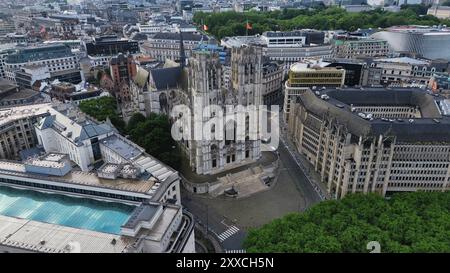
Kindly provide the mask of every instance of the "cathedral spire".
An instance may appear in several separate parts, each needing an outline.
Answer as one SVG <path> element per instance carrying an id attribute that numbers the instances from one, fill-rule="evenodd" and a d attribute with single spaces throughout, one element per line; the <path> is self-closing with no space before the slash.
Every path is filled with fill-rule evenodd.
<path id="1" fill-rule="evenodd" d="M 181 68 L 184 68 L 186 64 L 186 58 L 184 46 L 182 31 L 180 29 L 180 64 Z"/>

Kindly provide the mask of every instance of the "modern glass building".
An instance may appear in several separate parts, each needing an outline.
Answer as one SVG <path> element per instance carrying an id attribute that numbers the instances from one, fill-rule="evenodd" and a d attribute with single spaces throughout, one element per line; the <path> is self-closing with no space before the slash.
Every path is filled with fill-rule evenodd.
<path id="1" fill-rule="evenodd" d="M 393 27 L 373 34 L 372 37 L 388 41 L 390 48 L 397 52 L 405 52 L 414 54 L 429 59 L 441 59 L 450 60 L 450 28 L 442 27 L 414 26 L 399 26 L 397 27 Z"/>
<path id="2" fill-rule="evenodd" d="M 35 47 L 30 47 L 22 48 L 18 49 L 16 53 L 8 56 L 7 62 L 12 64 L 17 63 L 21 63 L 32 62 L 50 59 L 64 58 L 73 55 L 69 46 L 61 44 L 50 44 L 52 45 L 47 45 Z"/>
<path id="3" fill-rule="evenodd" d="M 5 73 L 5 77 L 10 80 L 15 81 L 15 72 L 20 71 L 21 68 L 25 66 L 46 66 L 50 73 L 78 69 L 78 61 L 76 56 L 72 53 L 71 49 L 68 45 L 58 44 L 52 44 L 50 45 L 44 45 L 28 47 L 18 48 L 15 53 L 12 53 L 8 55 L 4 62 Z"/>

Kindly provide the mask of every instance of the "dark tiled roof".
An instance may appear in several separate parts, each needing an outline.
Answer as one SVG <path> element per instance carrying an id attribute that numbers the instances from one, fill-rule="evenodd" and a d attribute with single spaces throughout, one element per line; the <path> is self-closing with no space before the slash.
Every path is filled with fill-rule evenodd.
<path id="1" fill-rule="evenodd" d="M 268 63 L 264 63 L 263 68 L 263 72 L 266 73 L 270 73 L 276 71 L 280 69 L 280 66 L 275 62 L 266 62 Z"/>
<path id="2" fill-rule="evenodd" d="M 144 41 L 148 39 L 146 38 L 148 38 L 146 34 L 137 32 L 135 33 L 133 33 L 131 37 L 132 40 L 137 41 Z"/>
<path id="3" fill-rule="evenodd" d="M 336 119 L 338 123 L 345 125 L 350 132 L 355 135 L 362 136 L 393 135 L 397 137 L 397 141 L 412 142 L 450 142 L 450 117 L 442 116 L 439 111 L 437 104 L 441 98 L 436 98 L 424 91 L 425 90 L 400 88 L 396 89 L 367 88 L 363 90 L 357 89 L 330 89 L 318 91 L 320 95 L 316 95 L 313 91 L 307 91 L 300 96 L 300 101 L 308 111 L 321 118 L 326 117 Z M 377 119 L 369 120 L 359 117 L 356 112 L 351 112 L 351 104 L 358 105 L 398 105 L 417 106 L 421 110 L 422 118 L 411 119 L 411 123 L 408 119 L 395 119 L 387 120 Z M 319 97 L 324 94 L 330 97 L 327 101 Z"/>
<path id="4" fill-rule="evenodd" d="M 174 88 L 180 85 L 182 71 L 180 67 L 168 67 L 170 68 L 151 69 L 150 72 L 152 78 L 155 86 L 157 90 L 172 88 Z"/>
<path id="5" fill-rule="evenodd" d="M 8 93 L 13 90 L 17 88 L 17 86 L 14 82 L 4 79 L 0 79 L 0 94 L 4 93 Z"/>

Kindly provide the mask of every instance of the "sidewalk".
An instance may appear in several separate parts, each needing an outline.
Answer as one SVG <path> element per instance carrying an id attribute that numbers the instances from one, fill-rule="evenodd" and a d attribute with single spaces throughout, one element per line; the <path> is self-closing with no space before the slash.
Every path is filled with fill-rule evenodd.
<path id="1" fill-rule="evenodd" d="M 250 163 L 237 165 L 225 170 L 213 174 L 209 174 L 205 175 L 197 174 L 192 170 L 189 164 L 185 158 L 183 158 L 182 166 L 181 167 L 180 172 L 185 179 L 193 183 L 201 183 L 212 182 L 217 181 L 219 177 L 224 177 L 229 174 L 237 173 L 248 169 L 260 166 L 265 166 L 269 165 L 277 160 L 278 158 L 274 152 L 261 152 L 261 158 L 257 160 Z"/>
<path id="2" fill-rule="evenodd" d="M 282 142 L 290 153 L 291 155 L 297 163 L 297 164 L 304 173 L 308 180 L 314 188 L 314 190 L 318 193 L 322 200 L 328 200 L 333 198 L 328 194 L 327 189 L 325 184 L 320 181 L 320 176 L 314 169 L 313 165 L 302 155 L 298 151 L 294 144 L 288 136 L 286 127 L 284 123 L 285 122 L 281 122 L 280 127 L 282 132 L 280 138 Z"/>

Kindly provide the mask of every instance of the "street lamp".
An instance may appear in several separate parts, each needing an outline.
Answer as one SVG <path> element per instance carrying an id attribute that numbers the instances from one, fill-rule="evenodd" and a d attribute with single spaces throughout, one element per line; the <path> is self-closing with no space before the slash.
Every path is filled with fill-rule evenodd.
<path id="1" fill-rule="evenodd" d="M 206 232 L 207 236 L 209 232 L 209 207 L 210 206 L 206 205 Z"/>

